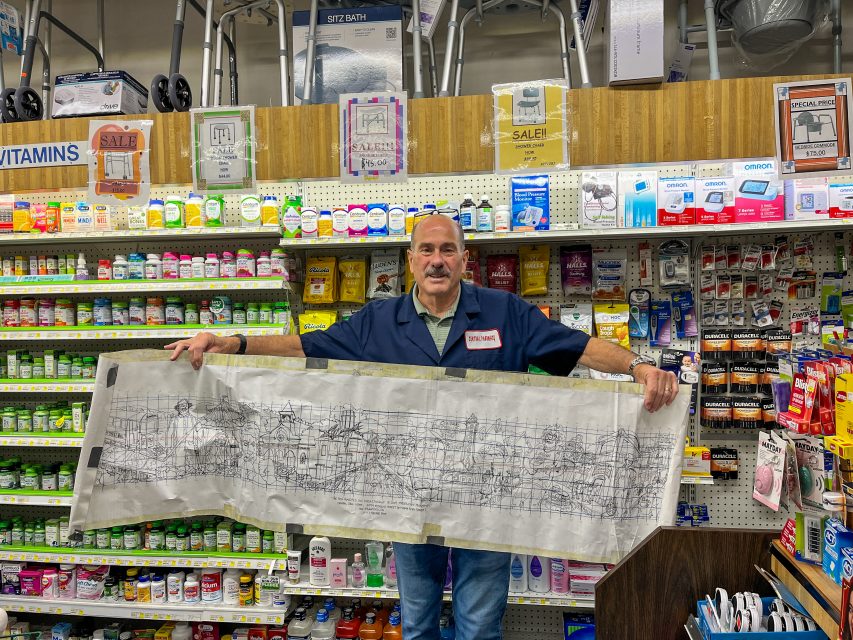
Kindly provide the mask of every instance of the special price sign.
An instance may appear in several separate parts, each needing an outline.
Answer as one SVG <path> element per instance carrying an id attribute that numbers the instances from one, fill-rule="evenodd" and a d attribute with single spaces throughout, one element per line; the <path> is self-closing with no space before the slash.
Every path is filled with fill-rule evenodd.
<path id="1" fill-rule="evenodd" d="M 853 106 L 850 102 L 851 90 L 851 78 L 829 80 L 805 81 L 774 84 L 777 164 L 782 178 L 789 178 L 828 175 L 852 175 L 850 122 L 853 118 Z"/>
<path id="2" fill-rule="evenodd" d="M 406 141 L 407 137 L 407 98 L 405 94 L 393 93 L 373 94 L 345 94 L 340 96 L 340 139 L 341 181 L 352 183 L 405 181 L 407 177 Z"/>

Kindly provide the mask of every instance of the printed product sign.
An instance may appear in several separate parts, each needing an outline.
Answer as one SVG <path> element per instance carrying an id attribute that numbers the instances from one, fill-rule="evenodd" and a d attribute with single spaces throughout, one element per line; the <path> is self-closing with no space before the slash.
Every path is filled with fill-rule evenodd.
<path id="1" fill-rule="evenodd" d="M 256 180 L 255 161 L 256 143 L 254 121 L 254 106 L 191 109 L 192 135 L 192 162 L 193 188 L 194 192 L 227 191 L 233 193 L 254 193 Z"/>
<path id="2" fill-rule="evenodd" d="M 382 93 L 378 94 L 345 94 L 340 97 L 340 119 L 341 181 L 352 183 L 377 182 L 401 182 L 407 179 L 406 141 L 407 137 L 407 98 L 405 94 Z"/>
<path id="3" fill-rule="evenodd" d="M 149 120 L 91 120 L 89 127 L 89 142 L 88 161 L 89 175 L 88 202 L 104 204 L 141 205 L 148 202 L 150 190 L 150 167 L 149 162 L 151 129 L 153 122 Z"/>
<path id="4" fill-rule="evenodd" d="M 850 103 L 851 78 L 774 84 L 776 139 L 776 154 L 780 176 L 790 178 L 800 175 L 852 175 L 850 122 L 853 118 L 853 107 Z"/>
<path id="5" fill-rule="evenodd" d="M 520 173 L 565 170 L 569 169 L 569 157 L 567 141 L 566 106 L 566 85 L 564 80 L 548 80 L 531 83 L 516 83 L 493 85 L 492 90 L 494 97 L 495 167 L 496 173 Z"/>

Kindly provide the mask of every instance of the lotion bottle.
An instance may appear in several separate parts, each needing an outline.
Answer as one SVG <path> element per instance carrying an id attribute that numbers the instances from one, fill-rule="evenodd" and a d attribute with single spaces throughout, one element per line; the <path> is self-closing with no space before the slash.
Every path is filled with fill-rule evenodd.
<path id="1" fill-rule="evenodd" d="M 551 567 L 550 558 L 546 558 L 538 555 L 530 555 L 528 558 L 528 584 L 529 590 L 535 593 L 546 593 L 550 591 L 550 571 Z"/>
<path id="2" fill-rule="evenodd" d="M 521 593 L 528 591 L 528 575 L 527 556 L 523 554 L 513 553 L 511 559 L 510 574 L 509 591 L 513 593 Z"/>
<path id="3" fill-rule="evenodd" d="M 331 544 L 329 538 L 317 536 L 311 539 L 309 546 L 309 559 L 310 567 L 309 576 L 310 584 L 314 586 L 330 586 L 330 574 Z"/>

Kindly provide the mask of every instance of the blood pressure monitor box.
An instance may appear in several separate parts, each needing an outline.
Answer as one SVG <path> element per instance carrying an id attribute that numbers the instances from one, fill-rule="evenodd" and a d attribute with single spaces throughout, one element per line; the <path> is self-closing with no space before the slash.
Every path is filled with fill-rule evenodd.
<path id="1" fill-rule="evenodd" d="M 403 92 L 403 65 L 402 10 L 400 6 L 379 6 L 373 7 L 320 10 L 318 14 L 316 40 L 314 79 L 312 87 L 312 103 L 338 103 L 339 94 L 373 92 Z M 293 65 L 294 91 L 297 105 L 302 103 L 310 11 L 294 11 L 293 16 L 293 49 L 295 53 Z"/>
<path id="2" fill-rule="evenodd" d="M 598 171 L 596 172 L 583 172 L 581 176 L 580 205 L 579 209 L 582 227 L 595 229 L 608 228 L 614 228 L 618 226 L 618 198 L 617 171 Z"/>
<path id="3" fill-rule="evenodd" d="M 785 217 L 784 191 L 782 181 L 778 179 L 774 160 L 754 160 L 732 163 L 732 173 L 735 177 L 735 223 L 746 223 L 776 221 L 782 221 Z"/>
<path id="4" fill-rule="evenodd" d="M 631 228 L 644 227 L 652 227 L 657 225 L 657 193 L 658 171 L 620 171 L 618 178 L 618 226 Z"/>
<path id="5" fill-rule="evenodd" d="M 830 182 L 828 186 L 829 194 L 829 218 L 837 219 L 844 218 L 853 218 L 853 182 Z"/>
<path id="6" fill-rule="evenodd" d="M 735 199 L 734 195 L 735 181 L 734 177 L 717 177 L 713 178 L 699 178 L 695 179 L 696 201 L 696 223 L 701 224 L 730 224 L 735 222 Z"/>
<path id="7" fill-rule="evenodd" d="M 785 207 L 785 220 L 824 220 L 829 218 L 829 190 L 827 177 L 813 177 L 811 178 L 790 179 L 784 181 Z"/>
<path id="8" fill-rule="evenodd" d="M 678 226 L 695 224 L 695 179 L 691 177 L 660 177 L 658 183 L 658 226 Z"/>

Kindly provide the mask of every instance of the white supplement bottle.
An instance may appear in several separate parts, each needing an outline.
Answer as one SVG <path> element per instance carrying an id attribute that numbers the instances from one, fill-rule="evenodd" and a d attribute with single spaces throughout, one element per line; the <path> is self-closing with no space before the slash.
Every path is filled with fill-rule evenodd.
<path id="1" fill-rule="evenodd" d="M 223 604 L 228 605 L 237 605 L 239 600 L 239 581 L 241 573 L 238 569 L 227 569 L 223 576 L 222 591 L 223 589 Z"/>

